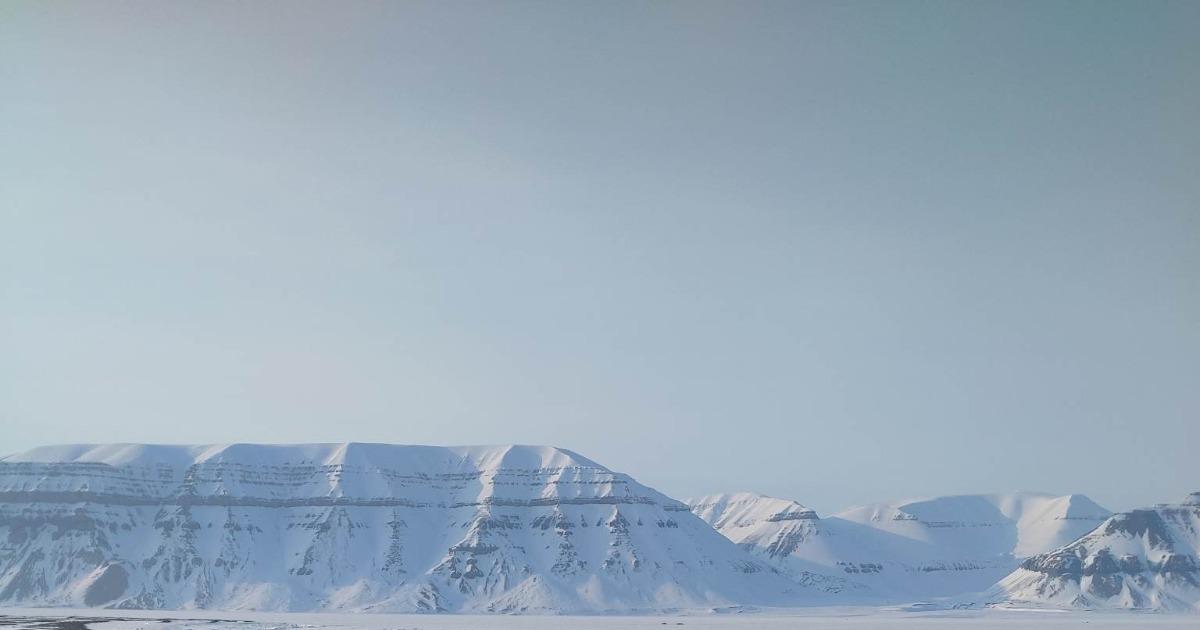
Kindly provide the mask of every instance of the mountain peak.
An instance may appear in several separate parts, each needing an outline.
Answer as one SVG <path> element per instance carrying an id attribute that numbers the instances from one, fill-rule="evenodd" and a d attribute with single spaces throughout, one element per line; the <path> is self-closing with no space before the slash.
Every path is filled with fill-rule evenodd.
<path id="1" fill-rule="evenodd" d="M 1186 501 L 1182 504 L 1168 504 L 1114 514 L 1088 533 L 1069 543 L 1028 559 L 993 588 L 989 596 L 1008 603 L 1048 605 L 1069 608 L 1139 608 L 1200 611 L 1200 506 L 1200 502 Z"/>
<path id="2" fill-rule="evenodd" d="M 815 511 L 793 500 L 783 499 L 751 492 L 734 492 L 709 495 L 687 499 L 683 502 L 698 516 L 719 530 L 727 526 L 747 527 L 762 522 L 775 522 L 799 520 L 817 520 L 818 516 Z"/>

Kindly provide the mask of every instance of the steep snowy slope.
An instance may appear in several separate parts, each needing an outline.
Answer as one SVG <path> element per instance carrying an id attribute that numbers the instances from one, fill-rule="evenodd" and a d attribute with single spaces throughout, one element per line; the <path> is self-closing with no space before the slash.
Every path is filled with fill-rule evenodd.
<path id="1" fill-rule="evenodd" d="M 1067 607 L 1145 608 L 1200 612 L 1200 493 L 1192 493 L 1180 504 L 1164 505 L 1114 515 L 1082 538 L 1055 550 L 1029 558 L 1015 571 L 1003 579 L 989 595 L 996 600 Z"/>
<path id="2" fill-rule="evenodd" d="M 716 495 L 687 501 L 694 512 L 731 540 L 789 574 L 800 572 L 839 572 L 851 582 L 867 588 L 845 588 L 846 593 L 879 600 L 944 596 L 983 590 L 1017 566 L 1019 559 L 1068 542 L 1099 524 L 1110 513 L 1081 495 L 1056 496 L 1028 493 L 998 495 L 969 495 L 867 505 L 823 519 L 796 502 L 749 494 Z"/>
<path id="3" fill-rule="evenodd" d="M 383 611 L 588 611 L 657 609 L 735 604 L 794 604 L 815 601 L 827 595 L 818 588 L 801 586 L 752 558 L 695 517 L 682 504 L 572 452 L 545 446 L 441 447 L 352 444 L 277 446 L 239 444 L 210 446 L 82 445 L 41 448 L 0 459 L 0 604 L 287 610 L 341 609 Z"/>
<path id="4" fill-rule="evenodd" d="M 738 531 L 762 522 L 775 523 L 818 520 L 817 514 L 813 510 L 794 501 L 770 497 L 752 493 L 733 493 L 713 495 L 685 500 L 695 514 L 718 530 Z"/>

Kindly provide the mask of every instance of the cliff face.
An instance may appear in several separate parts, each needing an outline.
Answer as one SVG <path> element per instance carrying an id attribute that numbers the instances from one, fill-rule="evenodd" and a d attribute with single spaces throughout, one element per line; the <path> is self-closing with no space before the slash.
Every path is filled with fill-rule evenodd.
<path id="1" fill-rule="evenodd" d="M 1200 493 L 1192 493 L 1180 504 L 1161 505 L 1114 515 L 1085 536 L 1055 550 L 1029 558 L 1015 571 L 1002 580 L 990 594 L 992 599 L 1006 602 L 1064 607 L 1145 608 L 1163 610 L 1200 611 L 1200 509 Z"/>
<path id="2" fill-rule="evenodd" d="M 86 445 L 42 448 L 0 459 L 0 603 L 7 605 L 76 605 L 145 608 L 194 608 L 316 610 L 547 612 L 645 610 L 740 604 L 792 604 L 820 600 L 824 591 L 787 580 L 716 533 L 682 504 L 570 451 L 547 447 L 438 447 L 355 444 L 273 446 L 239 444 L 219 446 Z"/>

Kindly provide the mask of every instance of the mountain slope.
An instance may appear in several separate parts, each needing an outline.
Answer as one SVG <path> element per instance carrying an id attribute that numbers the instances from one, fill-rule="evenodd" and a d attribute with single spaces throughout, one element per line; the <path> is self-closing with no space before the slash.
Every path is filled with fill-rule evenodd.
<path id="1" fill-rule="evenodd" d="M 1114 515 L 1080 539 L 1052 551 L 1029 558 L 1020 567 L 997 584 L 990 597 L 1004 602 L 1069 607 L 1143 608 L 1200 612 L 1200 493 L 1192 493 L 1180 504 L 1163 505 Z"/>
<path id="2" fill-rule="evenodd" d="M 0 459 L 0 604 L 289 610 L 555 612 L 658 609 L 739 604 L 793 604 L 819 600 L 824 591 L 797 585 L 738 549 L 676 501 L 570 451 L 545 446 L 441 447 L 353 444 L 276 446 L 238 444 L 205 446 L 79 445 L 42 448 Z"/>
<path id="3" fill-rule="evenodd" d="M 1081 495 L 1056 496 L 1030 493 L 995 495 L 968 495 L 874 504 L 851 509 L 824 520 L 798 503 L 754 494 L 743 493 L 703 497 L 686 501 L 695 513 L 737 544 L 789 574 L 800 572 L 834 572 L 865 588 L 846 588 L 848 593 L 878 600 L 936 597 L 983 590 L 1017 566 L 1020 558 L 1069 542 L 1102 521 L 1110 513 Z"/>

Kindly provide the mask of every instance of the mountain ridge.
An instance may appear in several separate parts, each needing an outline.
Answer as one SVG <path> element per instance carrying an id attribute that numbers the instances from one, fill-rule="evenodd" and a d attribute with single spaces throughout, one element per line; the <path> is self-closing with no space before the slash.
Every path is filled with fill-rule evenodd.
<path id="1" fill-rule="evenodd" d="M 823 519 L 797 502 L 749 493 L 716 495 L 686 500 L 694 512 L 740 546 L 783 571 L 834 572 L 860 586 L 856 593 L 882 601 L 951 596 L 984 590 L 1015 568 L 1022 557 L 1063 544 L 1091 529 L 1110 513 L 1084 496 L 1021 492 L 1004 494 L 956 495 L 883 502 L 850 508 Z M 768 516 L 789 505 L 793 511 L 806 510 L 807 518 L 787 521 L 773 520 Z"/>
<path id="2" fill-rule="evenodd" d="M 1031 605 L 1066 608 L 1138 608 L 1171 611 L 1200 612 L 1200 492 L 1194 492 L 1176 504 L 1162 504 L 1112 515 L 1092 531 L 1068 544 L 1028 559 L 989 590 L 988 599 L 995 603 L 1026 606 Z"/>
<path id="3" fill-rule="evenodd" d="M 450 447 L 347 443 L 286 445 L 59 445 L 0 457 L 0 603 L 7 605 L 72 605 L 148 608 L 201 608 L 434 612 L 608 612 L 822 601 L 828 594 L 822 575 L 794 581 L 750 557 L 691 514 L 685 505 L 567 449 L 524 445 Z"/>

